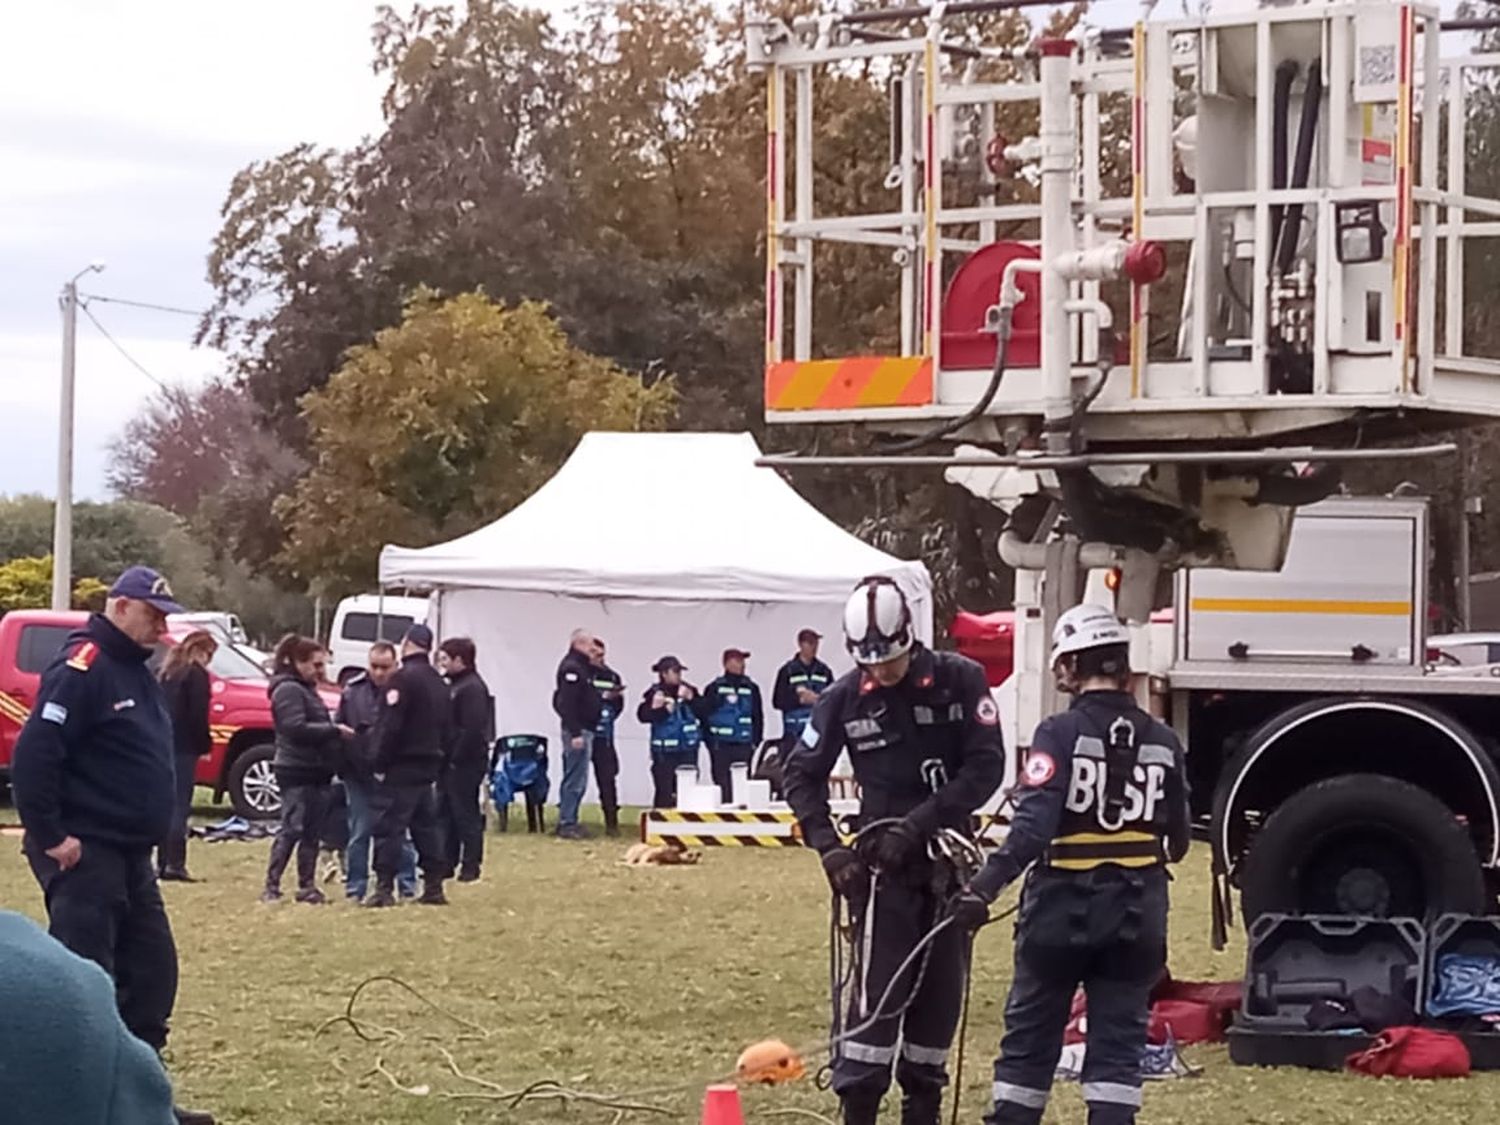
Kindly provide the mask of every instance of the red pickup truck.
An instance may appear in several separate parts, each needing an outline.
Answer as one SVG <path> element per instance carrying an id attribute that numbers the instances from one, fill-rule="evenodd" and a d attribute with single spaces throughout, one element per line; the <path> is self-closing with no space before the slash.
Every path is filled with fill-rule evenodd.
<path id="1" fill-rule="evenodd" d="M 213 789 L 216 802 L 227 795 L 237 815 L 250 819 L 266 819 L 280 812 L 280 795 L 270 763 L 273 756 L 273 729 L 265 674 L 253 661 L 222 643 L 210 664 L 212 752 L 197 761 L 196 784 Z M 0 616 L 0 791 L 5 787 L 16 739 L 35 701 L 41 674 L 61 649 L 68 635 L 86 622 L 87 613 L 19 610 Z M 162 645 L 175 644 L 187 631 L 186 627 L 170 631 Z M 336 706 L 338 694 L 331 686 L 324 694 L 331 707 Z"/>

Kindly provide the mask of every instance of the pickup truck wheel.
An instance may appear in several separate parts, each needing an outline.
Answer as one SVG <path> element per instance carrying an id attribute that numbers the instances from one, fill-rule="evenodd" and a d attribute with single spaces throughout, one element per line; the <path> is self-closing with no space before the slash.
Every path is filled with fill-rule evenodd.
<path id="1" fill-rule="evenodd" d="M 243 751 L 235 760 L 228 773 L 228 793 L 236 815 L 248 820 L 270 819 L 279 815 L 281 807 L 280 791 L 272 767 L 275 746 L 270 743 L 259 743 Z"/>
<path id="2" fill-rule="evenodd" d="M 1451 810 L 1427 791 L 1406 782 L 1375 774 L 1352 774 L 1317 782 L 1291 797 L 1275 810 L 1253 841 L 1240 877 L 1243 911 L 1247 923 L 1264 913 L 1343 914 L 1382 917 L 1429 918 L 1447 912 L 1474 914 L 1483 913 L 1484 889 L 1482 870 L 1469 834 Z"/>

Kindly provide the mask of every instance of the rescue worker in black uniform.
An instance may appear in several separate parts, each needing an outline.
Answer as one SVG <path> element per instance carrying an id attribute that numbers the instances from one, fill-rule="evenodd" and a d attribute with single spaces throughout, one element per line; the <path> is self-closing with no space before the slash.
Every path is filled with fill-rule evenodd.
<path id="1" fill-rule="evenodd" d="M 495 710 L 493 697 L 476 667 L 477 653 L 474 642 L 465 636 L 446 639 L 440 647 L 440 658 L 451 692 L 448 762 L 440 784 L 448 871 L 456 870 L 458 883 L 476 882 L 481 876 L 485 824 L 479 795 L 489 766 L 491 748 L 495 740 Z"/>
<path id="2" fill-rule="evenodd" d="M 720 787 L 722 803 L 732 803 L 732 767 L 737 764 L 749 765 L 764 733 L 764 712 L 760 688 L 746 673 L 746 662 L 751 654 L 739 648 L 724 649 L 721 660 L 725 673 L 709 683 L 693 705 L 705 731 L 710 757 L 712 780 Z"/>
<path id="3" fill-rule="evenodd" d="M 619 771 L 619 762 L 615 739 L 615 726 L 624 709 L 624 685 L 619 673 L 606 663 L 606 645 L 601 638 L 595 637 L 590 659 L 592 670 L 591 683 L 600 700 L 600 715 L 596 726 L 591 758 L 607 836 L 618 836 L 620 832 L 617 780 Z"/>
<path id="4" fill-rule="evenodd" d="M 121 1018 L 132 1033 L 159 1053 L 164 1047 L 178 986 L 178 954 L 151 860 L 152 849 L 167 836 L 174 814 L 173 733 L 162 690 L 147 663 L 166 628 L 166 614 L 182 612 L 164 578 L 147 567 L 132 567 L 122 572 L 109 592 L 104 614 L 92 614 L 84 628 L 72 634 L 42 676 L 34 707 L 15 744 L 12 767 L 15 805 L 24 828 L 23 851 L 44 894 L 51 935 L 77 954 L 98 964 L 114 979 Z M 178 1122 L 213 1125 L 211 1114 L 175 1109 Z"/>
<path id="5" fill-rule="evenodd" d="M 988 799 L 1003 779 L 1003 755 L 996 711 L 981 665 L 956 654 L 931 652 L 916 641 L 907 600 L 892 580 L 880 577 L 863 580 L 843 610 L 846 643 L 858 666 L 819 697 L 811 718 L 785 766 L 785 791 L 806 843 L 818 851 L 833 892 L 849 900 L 861 960 L 844 1028 L 852 1030 L 871 1019 L 896 970 L 940 919 L 949 897 L 960 889 L 950 868 L 929 856 L 934 839 L 951 830 L 968 835 L 972 813 Z M 960 1012 L 967 957 L 967 936 L 950 925 L 931 943 L 924 970 L 904 972 L 883 1011 L 906 1011 L 879 1021 L 836 1045 L 831 1084 L 841 1100 L 845 1125 L 874 1125 L 893 1070 L 902 1091 L 902 1125 L 938 1125 L 946 1076 L 946 1060 Z M 845 749 L 861 791 L 858 848 L 846 846 L 830 819 L 828 776 Z"/>
<path id="6" fill-rule="evenodd" d="M 1038 725 L 1017 786 L 1018 799 L 1008 838 L 950 908 L 959 928 L 970 931 L 982 924 L 996 895 L 1035 862 L 1023 892 L 1001 1054 L 995 1065 L 994 1104 L 988 1125 L 1037 1125 L 1043 1118 L 1075 990 L 1084 987 L 1088 1009 L 1087 1048 L 1081 1082 L 1090 1125 L 1133 1125 L 1141 1102 L 1140 1058 L 1148 1036 L 1149 994 L 1165 966 L 1168 904 L 1166 863 L 1181 860 L 1190 842 L 1184 751 L 1171 729 L 1141 710 L 1127 690 L 1130 679 L 1128 632 L 1109 609 L 1085 604 L 1062 615 L 1053 634 L 1052 666 L 1060 689 L 1075 696 L 1072 708 Z"/>
<path id="7" fill-rule="evenodd" d="M 418 623 L 408 630 L 402 644 L 402 665 L 387 682 L 375 731 L 374 772 L 377 785 L 374 796 L 374 868 L 378 887 L 363 905 L 377 908 L 395 906 L 395 884 L 407 831 L 416 847 L 424 886 L 419 902 L 428 905 L 447 905 L 442 883 L 452 872 L 448 865 L 436 784 L 445 767 L 449 745 L 450 689 L 429 659 L 434 637 L 429 627 Z"/>

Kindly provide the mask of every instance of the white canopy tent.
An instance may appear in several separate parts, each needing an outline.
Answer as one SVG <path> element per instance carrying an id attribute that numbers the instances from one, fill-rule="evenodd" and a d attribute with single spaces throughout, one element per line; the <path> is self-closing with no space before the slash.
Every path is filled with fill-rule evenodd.
<path id="1" fill-rule="evenodd" d="M 433 590 L 428 617 L 440 637 L 467 635 L 478 645 L 479 667 L 497 700 L 497 727 L 501 733 L 539 733 L 550 737 L 554 796 L 560 771 L 557 723 L 550 706 L 555 670 L 575 627 L 593 631 L 607 643 L 608 661 L 627 682 L 627 710 L 618 725 L 621 800 L 629 804 L 648 804 L 651 793 L 646 729 L 635 720 L 635 707 L 655 677 L 649 669 L 661 655 L 674 654 L 688 666 L 687 681 L 700 687 L 720 673 L 722 650 L 733 645 L 753 652 L 748 671 L 763 689 L 770 737 L 781 729 L 769 700 L 777 668 L 794 653 L 796 632 L 808 626 L 828 635 L 821 655 L 838 674 L 850 666 L 840 639 L 841 607 L 855 581 L 868 574 L 888 574 L 907 592 L 921 638 L 932 640 L 931 579 L 922 563 L 898 560 L 864 543 L 818 512 L 773 470 L 754 465 L 760 451 L 750 434 L 665 434 L 589 433 L 554 478 L 501 520 L 450 542 L 420 549 L 386 546 L 380 556 L 381 584 Z"/>

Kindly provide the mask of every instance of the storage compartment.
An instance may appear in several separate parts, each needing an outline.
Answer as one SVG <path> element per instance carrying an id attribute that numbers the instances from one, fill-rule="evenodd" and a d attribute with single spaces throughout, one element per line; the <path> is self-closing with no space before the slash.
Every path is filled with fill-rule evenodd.
<path id="1" fill-rule="evenodd" d="M 1429 1025 L 1457 1033 L 1468 1046 L 1474 1069 L 1500 1069 L 1500 1025 L 1486 1031 L 1481 1022 L 1482 1015 L 1500 1013 L 1500 917 L 1450 914 L 1441 916 L 1430 928 L 1424 995 L 1424 1009 Z"/>
<path id="2" fill-rule="evenodd" d="M 1313 1030 L 1308 1014 L 1326 1001 L 1350 1003 L 1358 992 L 1362 1003 L 1374 999 L 1393 1010 L 1416 1012 L 1421 998 L 1427 936 L 1417 919 L 1368 919 L 1349 916 L 1298 916 L 1267 913 L 1251 924 L 1244 1002 L 1229 1033 L 1230 1059 L 1242 1065 L 1288 1065 L 1338 1070 L 1350 1054 L 1368 1047 L 1375 1033 L 1357 1028 Z"/>

